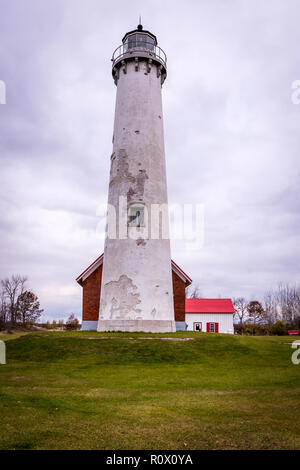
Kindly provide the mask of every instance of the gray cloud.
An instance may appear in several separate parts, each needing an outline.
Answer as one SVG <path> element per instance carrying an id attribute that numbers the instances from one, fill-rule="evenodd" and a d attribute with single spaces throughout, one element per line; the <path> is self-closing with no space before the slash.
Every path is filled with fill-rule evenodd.
<path id="1" fill-rule="evenodd" d="M 110 56 L 126 31 L 134 28 L 141 12 L 144 24 L 158 36 L 159 43 L 168 55 L 168 78 L 163 89 L 165 133 L 170 203 L 203 203 L 205 208 L 205 245 L 197 252 L 189 250 L 184 242 L 172 241 L 172 256 L 200 286 L 205 296 L 258 296 L 278 282 L 299 282 L 299 131 L 300 107 L 291 103 L 291 82 L 300 78 L 299 40 L 300 36 L 298 21 L 300 9 L 298 1 L 227 1 L 143 2 L 116 2 L 111 5 L 98 0 L 0 0 L 0 78 L 7 84 L 7 105 L 0 105 L 1 213 L 0 278 L 14 273 L 28 274 L 31 287 L 40 295 L 47 317 L 60 318 L 72 311 L 79 313 L 81 308 L 81 290 L 73 278 L 102 251 L 103 242 L 97 230 L 99 219 L 96 214 L 98 204 L 106 202 L 114 111 L 115 87 L 111 78 Z"/>

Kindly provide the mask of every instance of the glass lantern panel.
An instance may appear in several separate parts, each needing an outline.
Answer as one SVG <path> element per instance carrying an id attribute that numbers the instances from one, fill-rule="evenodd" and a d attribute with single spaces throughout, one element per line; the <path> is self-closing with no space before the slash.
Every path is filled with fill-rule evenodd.
<path id="1" fill-rule="evenodd" d="M 133 49 L 137 47 L 140 48 L 147 49 L 153 51 L 155 43 L 154 44 L 154 39 L 146 34 L 138 33 L 137 34 L 133 34 L 129 36 L 126 40 L 124 44 L 124 52 L 126 52 L 130 49 Z"/>

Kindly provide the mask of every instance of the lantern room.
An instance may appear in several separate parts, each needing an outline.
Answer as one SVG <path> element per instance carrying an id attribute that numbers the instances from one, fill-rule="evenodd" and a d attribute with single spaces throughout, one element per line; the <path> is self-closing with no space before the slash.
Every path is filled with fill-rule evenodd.
<path id="1" fill-rule="evenodd" d="M 139 24 L 136 29 L 125 34 L 123 38 L 122 43 L 114 52 L 112 58 L 112 73 L 116 86 L 118 81 L 121 67 L 126 74 L 128 60 L 129 61 L 134 61 L 137 72 L 139 69 L 139 62 L 146 61 L 149 73 L 150 73 L 152 65 L 156 65 L 157 76 L 161 78 L 161 84 L 163 84 L 166 78 L 167 72 L 167 58 L 165 53 L 158 45 L 157 39 L 155 35 L 148 31 L 143 29 L 143 25 Z"/>
<path id="2" fill-rule="evenodd" d="M 156 36 L 148 31 L 143 31 L 143 27 L 140 23 L 136 30 L 130 32 L 125 35 L 122 41 L 124 46 L 124 52 L 126 52 L 136 48 L 147 49 L 154 52 L 155 46 L 157 46 L 157 41 Z"/>

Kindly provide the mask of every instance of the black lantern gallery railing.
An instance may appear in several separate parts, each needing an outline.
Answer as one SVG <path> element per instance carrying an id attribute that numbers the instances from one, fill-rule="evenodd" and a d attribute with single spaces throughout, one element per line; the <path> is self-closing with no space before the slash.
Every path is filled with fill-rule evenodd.
<path id="1" fill-rule="evenodd" d="M 129 37 L 124 44 L 120 45 L 114 52 L 112 58 L 113 67 L 118 62 L 124 58 L 127 58 L 136 53 L 138 55 L 146 55 L 155 58 L 166 68 L 167 58 L 166 54 L 160 47 L 155 45 L 153 41 L 142 39 L 144 40 L 138 40 L 138 35 L 133 35 L 137 38 Z"/>

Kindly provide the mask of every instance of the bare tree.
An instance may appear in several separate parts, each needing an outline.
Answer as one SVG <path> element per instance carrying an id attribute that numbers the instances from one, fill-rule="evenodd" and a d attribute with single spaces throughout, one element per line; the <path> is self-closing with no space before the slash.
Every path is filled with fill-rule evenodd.
<path id="1" fill-rule="evenodd" d="M 186 290 L 186 298 L 192 299 L 203 298 L 203 296 L 200 289 L 199 285 L 195 284 L 197 285 L 190 285 Z"/>
<path id="2" fill-rule="evenodd" d="M 246 320 L 248 313 L 248 308 L 247 310 L 248 303 L 244 297 L 233 298 L 233 303 L 235 311 L 235 315 L 234 316 L 238 318 L 240 324 L 244 322 Z"/>
<path id="3" fill-rule="evenodd" d="M 18 318 L 18 300 L 19 296 L 23 293 L 25 289 L 25 284 L 28 278 L 18 275 L 14 275 L 10 278 L 11 279 L 7 278 L 1 281 L 2 288 L 3 290 L 4 296 L 7 302 L 8 314 L 8 321 L 10 321 L 11 325 L 15 325 Z"/>
<path id="4" fill-rule="evenodd" d="M 278 307 L 277 296 L 276 292 L 272 290 L 270 290 L 264 295 L 263 304 L 265 315 L 266 322 L 270 324 L 275 323 L 282 318 Z"/>
<path id="5" fill-rule="evenodd" d="M 284 285 L 280 283 L 277 288 L 276 297 L 278 308 L 280 312 L 282 320 L 286 323 L 293 323 L 294 319 L 300 314 L 300 286 L 289 286 L 288 284 Z"/>
<path id="6" fill-rule="evenodd" d="M 5 293 L 3 289 L 3 287 L 0 291 L 0 315 L 1 321 L 5 324 L 7 320 L 8 307 L 7 305 Z"/>
<path id="7" fill-rule="evenodd" d="M 2 288 L 0 291 L 0 330 L 5 328 L 7 322 L 8 308 L 4 291 Z"/>

